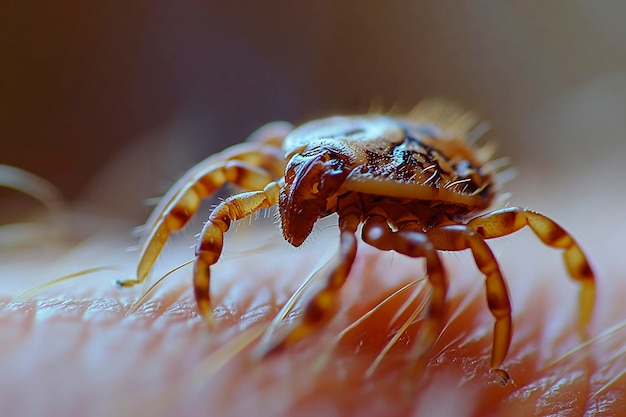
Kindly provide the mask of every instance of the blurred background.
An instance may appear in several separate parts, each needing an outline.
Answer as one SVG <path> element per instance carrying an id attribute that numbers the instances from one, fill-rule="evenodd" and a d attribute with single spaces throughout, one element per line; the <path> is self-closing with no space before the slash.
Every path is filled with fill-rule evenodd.
<path id="1" fill-rule="evenodd" d="M 215 1 L 51 2 L 34 0 L 4 3 L 0 17 L 0 163 L 18 166 L 49 180 L 69 199 L 87 202 L 142 221 L 148 210 L 142 203 L 146 198 L 160 195 L 186 168 L 215 151 L 242 140 L 256 128 L 271 120 L 286 120 L 296 123 L 338 112 L 364 112 L 374 103 L 409 108 L 425 96 L 446 97 L 477 111 L 492 123 L 489 137 L 500 144 L 499 155 L 509 155 L 520 173 L 516 184 L 550 184 L 525 200 L 566 192 L 573 203 L 599 185 L 594 173 L 607 171 L 600 185 L 617 192 L 626 169 L 622 160 L 626 151 L 626 5 L 618 0 L 596 1 L 568 0 L 515 2 L 467 1 L 315 1 L 219 2 Z"/>

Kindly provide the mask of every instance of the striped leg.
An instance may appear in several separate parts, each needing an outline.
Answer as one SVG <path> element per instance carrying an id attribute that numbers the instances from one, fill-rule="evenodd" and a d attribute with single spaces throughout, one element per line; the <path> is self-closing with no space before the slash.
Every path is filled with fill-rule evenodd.
<path id="1" fill-rule="evenodd" d="M 202 199 L 209 197 L 227 182 L 249 190 L 259 190 L 282 175 L 284 164 L 279 148 L 258 144 L 244 144 L 229 149 L 200 163 L 193 168 L 174 185 L 155 209 L 147 223 L 149 231 L 141 245 L 140 257 L 135 278 L 117 282 L 121 286 L 132 286 L 145 280 L 171 233 L 181 230 L 197 211 Z"/>
<path id="2" fill-rule="evenodd" d="M 469 221 L 467 225 L 473 229 L 486 239 L 495 238 L 511 234 L 527 225 L 542 242 L 548 246 L 564 250 L 563 255 L 565 264 L 570 276 L 581 284 L 579 299 L 579 330 L 584 336 L 586 325 L 590 320 L 593 309 L 595 297 L 595 276 L 583 251 L 570 234 L 551 219 L 541 214 L 519 207 L 510 207 L 485 214 Z"/>
<path id="3" fill-rule="evenodd" d="M 200 312 L 208 326 L 213 327 L 213 317 L 210 296 L 210 268 L 219 259 L 223 246 L 223 235 L 229 228 L 232 221 L 242 219 L 264 208 L 268 208 L 277 204 L 281 186 L 275 182 L 271 182 L 262 191 L 246 192 L 230 197 L 217 206 L 212 212 L 202 231 L 201 236 L 196 248 L 196 259 L 194 267 L 194 294 Z"/>
<path id="4" fill-rule="evenodd" d="M 463 225 L 438 226 L 428 231 L 428 235 L 438 250 L 455 251 L 470 249 L 479 269 L 487 277 L 485 282 L 488 306 L 495 319 L 491 364 L 491 368 L 498 376 L 504 385 L 510 380 L 509 373 L 499 368 L 508 353 L 512 336 L 512 323 L 510 299 L 507 286 L 501 272 L 497 261 L 491 250 L 482 237 L 471 228 Z"/>
<path id="5" fill-rule="evenodd" d="M 317 331 L 334 316 L 339 300 L 340 291 L 348 276 L 356 256 L 357 246 L 356 232 L 360 219 L 356 213 L 345 214 L 339 213 L 340 242 L 339 261 L 327 277 L 323 288 L 314 295 L 307 303 L 301 318 L 285 337 L 269 348 L 263 355 L 272 354 L 292 345 Z"/>
<path id="6" fill-rule="evenodd" d="M 446 313 L 446 297 L 448 285 L 446 273 L 435 247 L 427 235 L 420 231 L 415 223 L 404 223 L 397 232 L 392 231 L 385 217 L 378 215 L 372 215 L 366 221 L 363 227 L 362 236 L 365 242 L 381 250 L 392 250 L 410 257 L 425 257 L 427 275 L 432 288 L 432 295 L 414 354 L 420 361 L 426 352 L 430 351 L 443 327 Z"/>

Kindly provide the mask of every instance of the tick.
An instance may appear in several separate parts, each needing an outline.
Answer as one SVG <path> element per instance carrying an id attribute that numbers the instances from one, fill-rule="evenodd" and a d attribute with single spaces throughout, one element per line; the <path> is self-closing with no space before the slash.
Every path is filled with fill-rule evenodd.
<path id="1" fill-rule="evenodd" d="M 223 247 L 223 237 L 233 221 L 242 219 L 264 208 L 278 206 L 282 235 L 296 248 L 306 240 L 318 219 L 337 213 L 340 232 L 339 261 L 326 278 L 324 285 L 308 302 L 299 320 L 273 348 L 286 347 L 314 333 L 332 318 L 341 288 L 349 274 L 357 252 L 357 232 L 365 243 L 384 251 L 394 251 L 415 258 L 424 258 L 432 294 L 417 344 L 420 354 L 431 348 L 445 323 L 448 277 L 438 251 L 470 250 L 478 268 L 484 275 L 488 306 L 495 319 L 490 367 L 505 382 L 509 380 L 509 374 L 500 367 L 508 352 L 513 334 L 509 292 L 498 262 L 485 240 L 505 236 L 528 226 L 546 246 L 562 249 L 568 274 L 580 284 L 579 325 L 582 329 L 590 320 L 595 298 L 595 279 L 587 258 L 572 236 L 549 217 L 521 207 L 510 207 L 489 211 L 499 192 L 495 171 L 489 163 L 490 156 L 466 139 L 477 120 L 470 114 L 445 105 L 424 103 L 405 116 L 372 115 L 327 118 L 310 122 L 295 128 L 286 123 L 272 123 L 260 129 L 245 143 L 233 146 L 204 160 L 189 170 L 166 194 L 147 221 L 148 231 L 142 242 L 136 278 L 118 283 L 128 287 L 145 280 L 171 233 L 181 230 L 198 209 L 201 200 L 212 195 L 227 182 L 240 187 L 244 192 L 230 196 L 213 209 L 205 224 L 196 247 L 193 275 L 194 294 L 200 313 L 209 326 L 213 325 L 210 285 L 211 266 L 218 261 Z"/>

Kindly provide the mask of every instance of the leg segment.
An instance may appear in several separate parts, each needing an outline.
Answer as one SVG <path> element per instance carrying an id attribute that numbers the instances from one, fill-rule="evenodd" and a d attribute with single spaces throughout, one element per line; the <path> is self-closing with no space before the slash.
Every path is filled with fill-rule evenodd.
<path id="1" fill-rule="evenodd" d="M 491 367 L 498 375 L 505 384 L 510 378 L 507 372 L 499 368 L 506 356 L 511 343 L 512 331 L 511 307 L 508 290 L 497 261 L 491 250 L 482 237 L 471 228 L 465 225 L 438 226 L 427 232 L 438 250 L 455 251 L 470 249 L 479 269 L 487 277 L 485 282 L 488 306 L 496 321 L 494 325 L 494 334 L 491 363 Z"/>
<path id="2" fill-rule="evenodd" d="M 448 284 L 445 270 L 432 242 L 414 223 L 404 223 L 397 232 L 392 231 L 385 218 L 380 215 L 372 215 L 364 223 L 362 237 L 365 242 L 381 250 L 394 250 L 399 253 L 412 257 L 424 257 L 426 261 L 426 270 L 432 289 L 432 296 L 428 308 L 424 324 L 420 332 L 420 338 L 417 344 L 416 356 L 420 357 L 432 348 L 443 326 L 446 312 L 446 296 Z"/>
<path id="3" fill-rule="evenodd" d="M 147 223 L 149 231 L 142 243 L 136 278 L 117 283 L 122 286 L 132 286 L 145 280 L 171 233 L 181 230 L 196 212 L 202 200 L 210 196 L 226 183 L 231 183 L 248 190 L 259 190 L 276 179 L 277 172 L 285 167 L 276 147 L 270 146 L 263 146 L 256 144 L 245 144 L 230 149 L 206 160 L 197 165 L 178 181 L 164 197 L 154 211 Z"/>
<path id="4" fill-rule="evenodd" d="M 584 329 L 591 318 L 595 297 L 595 277 L 587 259 L 582 250 L 570 234 L 549 218 L 541 214 L 519 207 L 510 207 L 485 214 L 469 221 L 467 225 L 473 229 L 486 239 L 495 238 L 511 234 L 527 225 L 536 234 L 543 243 L 551 247 L 565 250 L 563 256 L 566 267 L 570 276 L 581 284 L 579 299 L 579 330 L 584 334 Z"/>
<path id="5" fill-rule="evenodd" d="M 196 248 L 196 261 L 194 267 L 194 292 L 196 301 L 201 314 L 209 326 L 213 326 L 213 318 L 210 297 L 210 267 L 217 262 L 223 247 L 223 235 L 229 229 L 231 221 L 242 219 L 254 213 L 263 208 L 267 208 L 277 204 L 280 190 L 279 183 L 273 182 L 266 186 L 264 190 L 260 191 L 242 193 L 228 198 L 214 209 L 202 231 L 201 236 Z"/>

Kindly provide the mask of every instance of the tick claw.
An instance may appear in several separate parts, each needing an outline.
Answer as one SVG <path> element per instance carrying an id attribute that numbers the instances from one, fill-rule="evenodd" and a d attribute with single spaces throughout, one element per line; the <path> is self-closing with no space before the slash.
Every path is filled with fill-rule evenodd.
<path id="1" fill-rule="evenodd" d="M 127 280 L 116 280 L 116 286 L 120 288 L 125 287 L 131 287 L 139 283 L 139 281 L 135 279 L 129 279 Z"/>
<path id="2" fill-rule="evenodd" d="M 499 383 L 503 387 L 509 385 L 507 384 L 512 383 L 512 379 L 509 373 L 506 371 L 502 369 L 494 369 L 491 371 L 495 373 Z"/>

